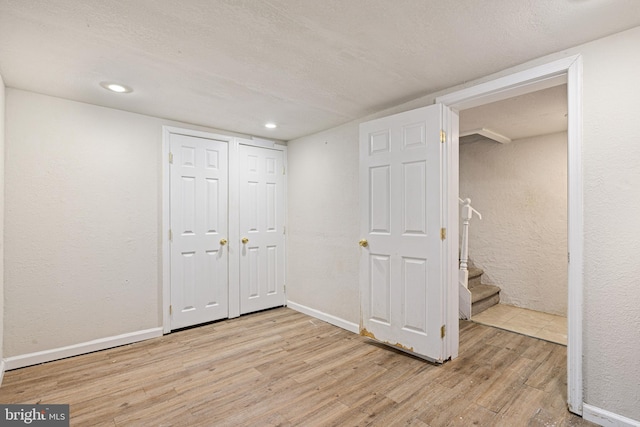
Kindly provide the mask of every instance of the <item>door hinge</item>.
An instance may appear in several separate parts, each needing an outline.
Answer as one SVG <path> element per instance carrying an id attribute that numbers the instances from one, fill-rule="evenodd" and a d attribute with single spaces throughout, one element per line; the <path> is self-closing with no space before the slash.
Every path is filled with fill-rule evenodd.
<path id="1" fill-rule="evenodd" d="M 169 240 L 171 243 L 173 238 L 172 231 L 170 228 L 168 234 Z"/>
<path id="2" fill-rule="evenodd" d="M 440 236 L 441 240 L 445 240 L 446 238 L 446 228 L 441 228 L 440 232 Z"/>
<path id="3" fill-rule="evenodd" d="M 169 312 L 171 316 L 172 314 L 172 305 L 170 305 Z"/>
<path id="4" fill-rule="evenodd" d="M 284 166 L 283 166 L 282 170 L 282 174 L 285 175 L 286 175 L 286 170 Z"/>
<path id="5" fill-rule="evenodd" d="M 173 164 L 173 154 L 174 153 L 170 152 L 169 153 L 168 159 L 170 164 Z"/>
<path id="6" fill-rule="evenodd" d="M 285 294 L 286 292 L 286 284 L 283 284 L 283 290 Z"/>
<path id="7" fill-rule="evenodd" d="M 568 251 L 567 256 L 568 263 L 570 263 L 570 251 L 569 253 Z"/>
<path id="8" fill-rule="evenodd" d="M 441 338 L 444 338 L 446 334 L 446 329 L 445 325 L 442 325 L 440 330 L 441 336 Z"/>
<path id="9" fill-rule="evenodd" d="M 440 133 L 440 141 L 441 143 L 445 143 L 446 141 L 446 132 L 443 130 L 441 130 Z"/>
<path id="10" fill-rule="evenodd" d="M 283 235 L 287 234 L 286 233 L 286 226 L 283 226 Z"/>

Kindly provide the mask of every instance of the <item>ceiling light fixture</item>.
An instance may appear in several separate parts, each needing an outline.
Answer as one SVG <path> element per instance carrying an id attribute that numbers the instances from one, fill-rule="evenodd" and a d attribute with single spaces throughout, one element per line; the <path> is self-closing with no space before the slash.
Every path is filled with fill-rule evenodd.
<path id="1" fill-rule="evenodd" d="M 269 122 L 270 123 L 266 123 L 264 126 L 269 129 L 273 129 L 277 128 L 277 125 L 275 123 Z"/>
<path id="2" fill-rule="evenodd" d="M 105 81 L 100 83 L 101 86 L 106 89 L 113 92 L 120 93 L 129 93 L 133 91 L 133 89 L 127 86 L 121 84 L 110 82 Z"/>

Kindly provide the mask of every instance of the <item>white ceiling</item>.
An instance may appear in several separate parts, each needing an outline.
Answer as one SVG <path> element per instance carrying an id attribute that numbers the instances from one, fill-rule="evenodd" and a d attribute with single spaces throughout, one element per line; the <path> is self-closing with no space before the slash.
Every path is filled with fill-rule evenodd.
<path id="1" fill-rule="evenodd" d="M 417 97 L 472 80 L 550 53 L 640 25 L 640 0 L 400 0 L 178 0 L 0 0 L 0 71 L 7 86 L 140 113 L 265 137 L 288 140 L 337 125 Z M 135 88 L 132 94 L 117 95 L 101 89 L 99 82 L 112 79 Z M 272 131 L 262 127 L 266 121 L 276 121 L 280 127 Z"/>
<path id="2" fill-rule="evenodd" d="M 567 84 L 557 86 L 496 102 L 465 110 L 460 111 L 460 133 L 470 132 L 479 129 L 486 129 L 513 140 L 554 133 L 567 130 Z M 461 143 L 486 139 L 475 134 L 460 138 Z"/>

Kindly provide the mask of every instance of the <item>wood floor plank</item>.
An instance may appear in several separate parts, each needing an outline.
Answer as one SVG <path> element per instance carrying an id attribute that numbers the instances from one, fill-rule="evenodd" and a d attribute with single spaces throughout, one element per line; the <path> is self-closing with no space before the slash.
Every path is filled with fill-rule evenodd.
<path id="1" fill-rule="evenodd" d="M 567 425 L 586 426 L 591 424 L 566 411 L 566 349 L 562 346 L 470 322 L 460 321 L 460 358 L 441 365 L 432 364 L 287 308 L 280 308 L 183 330 L 158 338 L 90 354 L 6 372 L 0 392 L 0 403 L 69 403 L 71 410 L 71 425 L 122 426 L 407 426 L 424 427 L 478 425 Z"/>
<path id="2" fill-rule="evenodd" d="M 368 426 L 372 425 L 377 426 L 400 426 L 423 427 L 431 427 L 418 418 L 421 411 L 414 403 L 405 401 L 403 404 L 397 404 L 382 412 L 369 417 L 364 425 Z M 341 424 L 345 426 L 350 424 Z"/>
<path id="3" fill-rule="evenodd" d="M 435 382 L 439 372 L 435 369 L 430 369 L 426 370 L 423 370 L 419 372 L 410 374 L 406 377 L 399 378 L 394 382 L 395 387 L 384 394 L 388 397 L 399 404 L 410 398 L 416 391 L 415 384 L 429 384 Z"/>
<path id="4" fill-rule="evenodd" d="M 530 420 L 535 417 L 540 407 L 544 392 L 538 389 L 524 385 L 513 389 L 510 398 L 510 402 L 517 402 L 520 404 L 512 404 L 507 406 L 503 406 L 495 421 L 496 427 L 511 427 L 515 425 L 524 426 L 528 425 Z"/>
<path id="5" fill-rule="evenodd" d="M 544 390 L 548 387 L 554 387 L 553 383 L 565 373 L 567 369 L 563 369 L 564 363 L 563 363 L 566 359 L 566 351 L 558 350 L 550 353 L 542 362 L 538 367 L 529 377 L 526 383 L 529 386 Z"/>
<path id="6" fill-rule="evenodd" d="M 494 426 L 496 423 L 496 413 L 472 402 L 465 410 L 458 415 L 453 417 L 446 426 L 455 427 L 482 426 Z"/>
<path id="7" fill-rule="evenodd" d="M 531 359 L 521 358 L 516 361 L 505 370 L 503 375 L 501 375 L 475 402 L 486 408 L 495 412 L 501 411 L 505 405 L 512 401 L 514 394 L 520 390 L 530 374 L 537 366 Z"/>

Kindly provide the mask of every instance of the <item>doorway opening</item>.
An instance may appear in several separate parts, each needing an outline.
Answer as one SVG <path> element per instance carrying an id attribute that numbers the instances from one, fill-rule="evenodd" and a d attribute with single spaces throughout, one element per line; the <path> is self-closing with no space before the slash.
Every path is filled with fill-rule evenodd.
<path id="1" fill-rule="evenodd" d="M 472 321 L 561 344 L 567 345 L 567 84 L 553 87 L 460 111 L 459 168 L 459 191 L 462 199 L 469 198 L 475 208 L 484 215 L 481 221 L 473 217 L 468 228 L 470 278 L 468 286 L 473 298 Z"/>
<path id="2" fill-rule="evenodd" d="M 457 111 L 461 111 L 567 83 L 567 257 L 568 263 L 567 274 L 567 360 L 567 400 L 569 410 L 581 416 L 583 405 L 582 372 L 583 261 L 583 234 L 582 163 L 581 159 L 582 147 L 582 60 L 580 55 L 575 55 L 445 95 L 437 98 L 436 102 L 441 103 Z M 458 189 L 458 168 L 459 130 L 458 122 L 456 119 L 448 131 L 451 136 L 446 174 L 447 186 L 446 198 L 450 207 L 447 216 L 448 223 L 452 225 L 451 237 L 457 239 L 458 210 L 452 207 L 457 207 Z M 457 296 L 457 271 L 450 271 L 449 289 Z M 450 247 L 449 251 L 457 256 L 457 248 Z M 456 270 L 458 266 L 451 266 L 451 270 Z"/>

